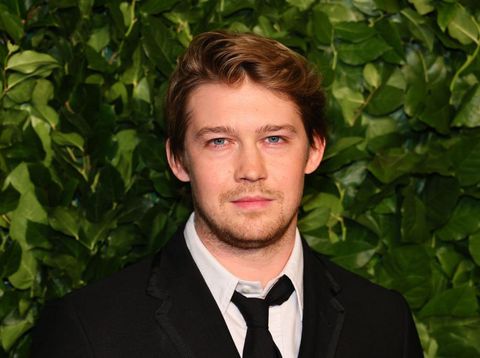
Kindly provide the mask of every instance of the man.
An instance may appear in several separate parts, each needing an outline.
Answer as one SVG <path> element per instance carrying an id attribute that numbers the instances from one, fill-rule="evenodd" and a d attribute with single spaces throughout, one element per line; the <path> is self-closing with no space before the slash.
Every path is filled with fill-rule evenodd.
<path id="1" fill-rule="evenodd" d="M 194 211 L 184 228 L 152 259 L 147 259 L 105 280 L 82 289 L 48 306 L 36 330 L 32 356 L 39 357 L 297 357 L 422 357 L 422 351 L 408 306 L 401 295 L 379 287 L 336 266 L 321 256 L 312 252 L 301 238 L 296 227 L 298 210 L 302 197 L 304 177 L 319 166 L 325 145 L 325 127 L 322 115 L 324 100 L 318 77 L 304 59 L 277 42 L 254 35 L 211 32 L 197 36 L 180 60 L 171 80 L 167 98 L 167 116 L 168 124 L 167 159 L 177 179 L 191 183 Z"/>

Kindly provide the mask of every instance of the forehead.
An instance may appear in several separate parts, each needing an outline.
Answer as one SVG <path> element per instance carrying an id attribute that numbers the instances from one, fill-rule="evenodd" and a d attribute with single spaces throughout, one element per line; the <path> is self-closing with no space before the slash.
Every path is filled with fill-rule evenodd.
<path id="1" fill-rule="evenodd" d="M 281 124 L 299 125 L 303 126 L 297 106 L 287 96 L 270 90 L 249 80 L 244 80 L 241 84 L 231 85 L 219 83 L 209 83 L 198 86 L 191 94 L 187 103 L 187 109 L 189 117 L 189 128 L 195 129 L 197 127 L 219 125 L 227 125 L 233 127 L 257 126 Z"/>

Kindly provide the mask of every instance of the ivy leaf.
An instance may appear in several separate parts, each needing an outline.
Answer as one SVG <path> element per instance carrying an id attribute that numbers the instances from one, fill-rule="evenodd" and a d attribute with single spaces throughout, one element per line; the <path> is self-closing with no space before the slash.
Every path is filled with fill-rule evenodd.
<path id="1" fill-rule="evenodd" d="M 327 207 L 321 207 L 317 208 L 310 212 L 300 220 L 298 221 L 298 225 L 300 232 L 305 233 L 313 231 L 321 227 L 326 225 L 330 217 L 330 209 Z"/>
<path id="2" fill-rule="evenodd" d="M 429 255 L 424 246 L 418 245 L 410 245 L 393 248 L 384 256 L 382 264 L 378 266 L 379 273 L 378 277 L 382 285 L 402 291 L 412 308 L 420 308 L 430 297 L 432 286 L 430 281 L 432 273 L 429 264 Z"/>
<path id="3" fill-rule="evenodd" d="M 25 318 L 13 318 L 4 324 L 0 328 L 0 340 L 3 348 L 7 351 L 12 347 L 19 337 L 20 337 L 33 326 L 34 320 L 33 312 L 31 309 Z"/>
<path id="4" fill-rule="evenodd" d="M 37 79 L 32 94 L 32 102 L 36 105 L 45 105 L 54 98 L 54 89 L 53 84 L 49 81 L 45 79 Z"/>
<path id="5" fill-rule="evenodd" d="M 447 241 L 456 241 L 461 240 L 480 229 L 480 221 L 476 219 L 480 216 L 480 201 L 469 197 L 463 197 L 456 207 L 450 219 L 445 226 L 436 231 L 437 236 L 441 239 Z"/>
<path id="6" fill-rule="evenodd" d="M 17 271 L 20 265 L 22 252 L 21 248 L 18 242 L 13 240 L 9 243 L 5 243 L 3 247 L 0 251 L 0 260 L 4 266 L 0 268 L 0 274 L 3 278 L 11 275 Z M 0 317 L 1 320 L 1 314 Z"/>
<path id="7" fill-rule="evenodd" d="M 89 68 L 100 72 L 110 73 L 114 71 L 114 69 L 112 65 L 99 53 L 93 48 L 90 46 L 86 46 L 85 49 L 85 53 Z"/>
<path id="8" fill-rule="evenodd" d="M 478 26 L 475 21 L 473 17 L 468 13 L 464 7 L 457 3 L 455 9 L 453 18 L 449 21 L 448 26 L 448 31 L 451 36 L 456 39 L 462 44 L 467 45 L 473 43 L 479 44 L 479 39 L 478 41 L 479 33 Z"/>
<path id="9" fill-rule="evenodd" d="M 429 221 L 435 228 L 443 225 L 447 222 L 457 203 L 460 193 L 460 183 L 453 177 L 444 177 L 435 175 L 428 178 L 426 185 L 425 195 L 426 197 L 427 217 Z"/>
<path id="10" fill-rule="evenodd" d="M 377 7 L 377 6 L 374 0 L 352 0 L 352 5 L 363 13 L 368 15 L 370 16 L 374 16 L 379 14 Z"/>
<path id="11" fill-rule="evenodd" d="M 372 61 L 380 57 L 385 52 L 390 49 L 390 46 L 382 39 L 378 36 L 374 36 L 364 41 L 356 43 L 342 43 L 338 45 L 338 55 L 341 60 L 346 63 L 352 65 L 358 65 L 367 63 Z"/>
<path id="12" fill-rule="evenodd" d="M 413 4 L 415 8 L 420 15 L 425 15 L 433 11 L 435 8 L 432 3 L 432 0 L 409 0 L 409 2 Z"/>
<path id="13" fill-rule="evenodd" d="M 345 119 L 346 123 L 353 125 L 356 117 L 357 112 L 364 102 L 363 94 L 354 90 L 348 86 L 338 82 L 334 82 L 333 87 L 332 93 L 339 103 L 340 104 L 342 113 Z"/>
<path id="14" fill-rule="evenodd" d="M 344 40 L 355 43 L 362 42 L 367 40 L 375 35 L 375 30 L 371 27 L 362 22 L 341 22 L 334 25 L 335 36 L 342 40 Z"/>
<path id="15" fill-rule="evenodd" d="M 363 70 L 363 75 L 365 79 L 365 80 L 370 86 L 374 88 L 374 89 L 379 87 L 381 83 L 381 76 L 379 72 L 373 64 L 369 63 L 367 64 L 366 64 Z"/>
<path id="16" fill-rule="evenodd" d="M 449 156 L 455 170 L 456 175 L 461 185 L 472 185 L 478 183 L 480 180 L 480 171 L 478 170 L 480 163 L 480 143 L 478 139 L 474 137 L 472 138 L 465 138 L 454 145 L 449 152 Z"/>
<path id="17" fill-rule="evenodd" d="M 409 242 L 421 242 L 427 240 L 429 233 L 427 227 L 426 214 L 427 216 L 427 209 L 425 205 L 415 194 L 412 187 L 409 187 L 405 192 L 405 197 L 401 207 L 402 219 L 401 227 L 402 235 L 402 240 Z"/>
<path id="18" fill-rule="evenodd" d="M 476 232 L 478 233 L 472 234 L 469 238 L 469 251 L 472 256 L 472 257 L 477 265 L 480 266 L 480 232 Z"/>
<path id="19" fill-rule="evenodd" d="M 426 22 L 424 18 L 423 18 L 417 13 L 410 8 L 406 8 L 400 12 L 408 19 L 410 26 L 411 31 L 414 36 L 419 40 L 424 43 L 425 46 L 431 51 L 433 50 L 434 36 L 433 32 Z"/>
<path id="20" fill-rule="evenodd" d="M 41 118 L 46 121 L 51 128 L 56 128 L 59 122 L 59 116 L 57 112 L 51 107 L 45 104 L 38 103 L 40 104 L 36 104 L 34 108 L 37 113 L 36 114 Z"/>
<path id="21" fill-rule="evenodd" d="M 43 149 L 45 153 L 44 162 L 45 166 L 49 166 L 54 155 L 53 150 L 51 144 L 51 139 L 50 134 L 51 128 L 49 124 L 38 118 L 32 115 L 31 120 L 32 126 L 34 130 L 39 138 L 42 144 Z"/>
<path id="22" fill-rule="evenodd" d="M 363 241 L 347 242 L 341 241 L 332 246 L 330 254 L 334 256 L 333 261 L 338 264 L 351 270 L 359 269 L 363 267 L 368 264 L 377 251 L 377 248 L 367 242 Z"/>
<path id="23" fill-rule="evenodd" d="M 395 148 L 384 153 L 378 153 L 368 167 L 369 171 L 383 183 L 389 183 L 401 176 L 412 171 L 417 166 L 421 159 L 417 155 Z"/>
<path id="24" fill-rule="evenodd" d="M 12 39 L 17 42 L 21 42 L 20 41 L 24 35 L 24 31 L 21 19 L 15 14 L 10 12 L 6 6 L 0 3 L 0 29 L 5 30 Z"/>
<path id="25" fill-rule="evenodd" d="M 471 128 L 476 127 L 480 127 L 480 86 L 476 85 L 470 92 L 470 94 L 465 98 L 464 102 L 461 107 L 454 119 L 452 125 L 456 127 L 467 127 Z"/>
<path id="26" fill-rule="evenodd" d="M 428 320 L 428 324 L 430 325 L 432 334 L 436 337 L 437 342 L 441 342 L 438 347 L 438 356 L 445 356 L 466 357 L 464 358 L 474 357 L 480 354 L 480 343 L 478 339 L 480 332 L 480 318 L 471 317 L 467 318 L 459 318 L 451 317 L 435 318 L 433 317 Z"/>
<path id="27" fill-rule="evenodd" d="M 361 17 L 350 7 L 344 4 L 340 3 L 325 3 L 321 3 L 316 5 L 314 9 L 318 9 L 320 11 L 326 13 L 331 23 L 334 24 L 339 22 L 343 22 L 358 21 Z"/>
<path id="28" fill-rule="evenodd" d="M 24 250 L 22 250 L 20 265 L 19 264 L 18 270 L 9 276 L 8 279 L 13 286 L 18 289 L 23 290 L 30 288 L 34 283 L 37 272 L 38 267 L 37 262 L 31 252 Z"/>
<path id="29" fill-rule="evenodd" d="M 31 99 L 32 95 L 35 85 L 35 80 L 33 79 L 22 78 L 22 80 L 18 82 L 11 82 L 14 78 L 13 76 L 9 76 L 8 81 L 8 89 L 7 96 L 13 101 L 17 103 L 22 103 L 27 102 Z"/>
<path id="30" fill-rule="evenodd" d="M 134 88 L 133 95 L 134 99 L 142 100 L 147 103 L 151 103 L 151 98 L 149 86 L 147 79 L 144 77 L 138 82 Z"/>
<path id="31" fill-rule="evenodd" d="M 467 286 L 452 288 L 444 291 L 434 297 L 428 302 L 425 305 L 420 312 L 420 317 L 439 316 L 468 317 L 478 313 L 478 301 L 477 303 L 475 288 Z"/>
<path id="32" fill-rule="evenodd" d="M 312 13 L 312 21 L 311 21 L 313 32 L 314 37 L 322 44 L 329 45 L 332 39 L 332 34 L 333 28 L 327 15 L 316 7 Z"/>
<path id="33" fill-rule="evenodd" d="M 83 151 L 84 144 L 84 140 L 82 136 L 77 133 L 73 132 L 69 133 L 64 133 L 57 131 L 53 131 L 51 135 L 52 141 L 58 145 L 63 146 L 73 146 L 79 149 L 79 150 Z"/>
<path id="34" fill-rule="evenodd" d="M 78 212 L 72 208 L 66 208 L 56 207 L 49 215 L 49 222 L 52 228 L 65 234 L 79 239 L 79 233 L 81 224 L 81 218 Z"/>
<path id="35" fill-rule="evenodd" d="M 141 6 L 141 11 L 147 14 L 151 15 L 155 15 L 161 13 L 170 9 L 177 3 L 180 1 L 178 0 L 165 0 L 161 1 L 155 0 L 148 0 L 144 2 L 143 2 Z"/>
<path id="36" fill-rule="evenodd" d="M 99 52 L 105 47 L 107 46 L 110 41 L 110 34 L 108 26 L 104 26 L 93 31 L 87 43 L 96 51 Z"/>
<path id="37" fill-rule="evenodd" d="M 392 22 L 386 18 L 375 23 L 375 27 L 378 33 L 392 49 L 384 54 L 384 57 L 391 52 L 395 54 L 390 56 L 392 57 L 396 56 L 400 62 L 397 63 L 404 63 L 404 57 L 405 49 L 400 36 L 399 24 Z"/>
<path id="38" fill-rule="evenodd" d="M 169 76 L 173 69 L 174 57 L 172 50 L 176 48 L 172 44 L 172 40 L 169 35 L 169 31 L 161 21 L 151 16 L 150 15 L 144 23 L 144 35 L 145 37 L 143 43 L 144 49 L 146 54 L 160 70 L 164 75 Z"/>
<path id="39" fill-rule="evenodd" d="M 14 210 L 17 206 L 19 201 L 20 195 L 18 191 L 14 189 L 11 185 L 8 185 L 5 189 L 0 192 L 0 215 L 3 214 L 7 213 Z"/>
<path id="40" fill-rule="evenodd" d="M 78 7 L 79 9 L 81 14 L 86 17 L 90 16 L 92 5 L 93 7 L 94 1 L 95 0 L 79 0 L 78 3 Z"/>
<path id="41" fill-rule="evenodd" d="M 41 69 L 49 69 L 54 68 L 59 66 L 58 61 L 50 55 L 36 52 L 31 50 L 21 52 L 17 53 L 11 56 L 7 63 L 6 70 L 15 71 L 25 74 L 31 74 Z"/>
<path id="42" fill-rule="evenodd" d="M 131 183 L 133 166 L 133 153 L 139 143 L 139 139 L 136 131 L 132 129 L 128 129 L 120 132 L 115 135 L 114 141 L 118 144 L 118 148 L 114 158 L 113 157 L 112 164 L 115 166 L 122 177 L 126 187 L 129 187 Z"/>
<path id="43" fill-rule="evenodd" d="M 419 120 L 435 129 L 440 133 L 445 134 L 449 133 L 449 123 L 451 116 L 452 111 L 450 105 L 447 103 L 439 106 L 440 101 L 435 101 L 437 100 L 431 98 L 434 96 L 428 96 L 426 102 L 426 104 L 423 111 L 418 117 Z"/>
<path id="44" fill-rule="evenodd" d="M 451 281 L 453 287 L 457 287 L 465 285 L 469 285 L 469 286 L 473 285 L 473 276 L 475 265 L 470 259 L 463 259 L 460 263 L 456 269 Z"/>
<path id="45" fill-rule="evenodd" d="M 456 8 L 455 3 L 449 3 L 443 2 L 438 5 L 438 7 L 437 12 L 438 10 L 437 22 L 440 28 L 444 33 L 447 28 L 447 27 L 455 16 L 456 14 Z"/>
<path id="46" fill-rule="evenodd" d="M 366 110 L 369 114 L 378 116 L 387 114 L 392 112 L 398 108 L 403 104 L 404 98 L 404 90 L 391 86 L 386 85 L 379 88 L 379 90 L 374 93 L 371 99 L 366 108 Z"/>
<path id="47" fill-rule="evenodd" d="M 458 266 L 462 260 L 462 255 L 456 252 L 452 246 L 441 246 L 436 252 L 436 256 L 444 272 L 450 277 L 454 274 L 455 270 Z"/>
<path id="48" fill-rule="evenodd" d="M 287 2 L 303 11 L 307 9 L 309 7 L 314 3 L 314 0 L 287 0 Z"/>
<path id="49" fill-rule="evenodd" d="M 393 13 L 399 11 L 400 7 L 399 1 L 397 0 L 374 0 L 376 5 L 377 5 L 378 9 L 385 11 L 389 13 Z"/>

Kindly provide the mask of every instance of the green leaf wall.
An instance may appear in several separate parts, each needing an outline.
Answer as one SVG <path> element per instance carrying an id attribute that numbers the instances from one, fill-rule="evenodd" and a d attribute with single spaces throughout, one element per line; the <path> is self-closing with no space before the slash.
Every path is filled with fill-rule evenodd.
<path id="1" fill-rule="evenodd" d="M 0 348 L 0 356 L 27 357 L 31 331 L 44 302 L 63 295 L 156 251 L 186 218 L 191 210 L 189 188 L 174 181 L 164 158 L 163 100 L 168 77 L 177 58 L 195 34 L 211 29 L 253 31 L 276 39 L 305 55 L 320 70 L 329 97 L 328 114 L 331 129 L 325 158 L 320 169 L 308 178 L 298 226 L 310 244 L 336 262 L 380 284 L 401 291 L 413 309 L 426 357 L 480 357 L 479 274 L 480 270 L 480 6 L 477 0 L 220 0 L 142 0 L 3 0 L 0 4 Z"/>

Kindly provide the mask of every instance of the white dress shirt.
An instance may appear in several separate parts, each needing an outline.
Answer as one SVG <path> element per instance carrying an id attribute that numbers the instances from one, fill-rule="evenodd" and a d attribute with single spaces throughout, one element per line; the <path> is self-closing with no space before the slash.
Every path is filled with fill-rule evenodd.
<path id="1" fill-rule="evenodd" d="M 192 256 L 216 302 L 223 316 L 240 356 L 242 355 L 247 329 L 246 322 L 237 307 L 230 301 L 235 290 L 247 297 L 265 298 L 270 289 L 281 276 L 285 274 L 290 278 L 295 289 L 294 293 L 282 305 L 269 307 L 269 329 L 275 343 L 279 349 L 283 358 L 293 358 L 298 357 L 302 332 L 303 300 L 303 251 L 300 236 L 297 228 L 294 248 L 283 270 L 279 276 L 268 282 L 264 289 L 259 282 L 240 280 L 222 266 L 202 243 L 196 232 L 194 225 L 194 213 L 192 213 L 185 227 L 184 232 L 187 246 Z"/>

